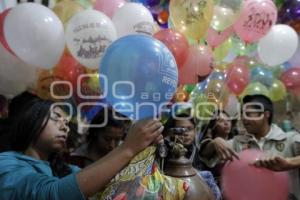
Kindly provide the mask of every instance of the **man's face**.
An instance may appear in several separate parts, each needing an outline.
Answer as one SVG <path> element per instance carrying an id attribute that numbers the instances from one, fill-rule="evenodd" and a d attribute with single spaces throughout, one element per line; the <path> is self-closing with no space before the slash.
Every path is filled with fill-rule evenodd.
<path id="1" fill-rule="evenodd" d="M 250 104 L 246 104 L 243 106 L 242 117 L 242 121 L 244 126 L 248 133 L 255 135 L 265 126 L 268 124 L 268 119 L 267 112 L 269 111 L 264 111 L 262 106 Z"/>
<path id="2" fill-rule="evenodd" d="M 124 130 L 121 128 L 110 126 L 111 127 L 106 127 L 104 130 L 104 132 L 98 133 L 97 142 L 97 147 L 99 151 L 105 154 L 109 153 L 111 151 L 117 147 L 120 143 L 124 135 Z"/>
<path id="3" fill-rule="evenodd" d="M 186 131 L 179 136 L 184 146 L 188 146 L 192 144 L 195 138 L 195 134 L 196 134 L 195 128 L 193 124 L 190 120 L 180 120 L 176 121 L 176 127 L 174 128 L 185 128 Z"/>

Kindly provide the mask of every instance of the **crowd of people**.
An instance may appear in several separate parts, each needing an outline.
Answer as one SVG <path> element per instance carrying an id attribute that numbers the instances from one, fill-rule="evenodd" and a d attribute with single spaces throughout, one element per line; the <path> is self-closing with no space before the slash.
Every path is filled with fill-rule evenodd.
<path id="1" fill-rule="evenodd" d="M 290 177 L 290 190 L 289 199 L 300 199 L 299 179 L 300 157 L 300 135 L 297 131 L 284 132 L 277 126 L 272 123 L 274 114 L 272 101 L 268 97 L 261 95 L 248 95 L 243 98 L 242 122 L 247 133 L 240 133 L 236 127 L 236 122 L 223 110 L 216 111 L 210 121 L 199 130 L 204 137 L 199 138 L 196 120 L 183 113 L 170 117 L 164 125 L 159 120 L 151 119 L 146 119 L 134 122 L 109 107 L 100 109 L 91 122 L 86 134 L 77 134 L 76 126 L 70 122 L 64 110 L 49 100 L 43 100 L 30 92 L 25 92 L 13 98 L 8 106 L 8 114 L 1 118 L 0 129 L 1 144 L 0 163 L 0 199 L 37 199 L 41 200 L 70 199 L 87 199 L 104 189 L 111 179 L 127 165 L 134 156 L 150 145 L 155 145 L 164 143 L 168 146 L 175 136 L 179 143 L 183 145 L 186 150 L 185 157 L 190 160 L 201 178 L 205 179 L 205 172 L 213 175 L 205 180 L 215 195 L 216 199 L 222 199 L 222 187 L 220 183 L 222 176 L 222 169 L 225 163 L 239 158 L 238 153 L 246 149 L 259 149 L 266 152 L 268 156 L 260 158 L 250 164 L 257 167 L 263 167 L 275 171 L 289 171 Z M 96 126 L 104 122 L 106 126 Z M 166 159 L 173 156 L 169 154 Z"/>

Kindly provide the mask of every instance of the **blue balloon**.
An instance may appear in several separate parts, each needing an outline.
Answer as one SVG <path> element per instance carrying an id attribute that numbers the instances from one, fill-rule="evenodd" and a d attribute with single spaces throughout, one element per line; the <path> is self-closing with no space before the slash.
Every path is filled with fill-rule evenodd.
<path id="1" fill-rule="evenodd" d="M 143 35 L 130 35 L 121 38 L 112 43 L 106 50 L 101 60 L 99 70 L 101 87 L 107 102 L 113 106 L 115 110 L 123 114 L 128 117 L 136 120 L 151 117 L 157 116 L 161 107 L 166 103 L 171 100 L 176 91 L 178 80 L 178 74 L 176 62 L 172 54 L 164 44 L 157 40 L 149 36 Z"/>
<path id="2" fill-rule="evenodd" d="M 226 78 L 224 73 L 222 72 L 215 71 L 211 73 L 208 78 L 210 80 L 218 80 L 225 81 L 225 77 Z"/>
<path id="3" fill-rule="evenodd" d="M 251 71 L 251 81 L 254 82 L 259 82 L 265 85 L 266 86 L 271 87 L 273 82 L 274 78 L 272 71 L 263 67 L 258 67 L 260 66 L 253 68 Z"/>

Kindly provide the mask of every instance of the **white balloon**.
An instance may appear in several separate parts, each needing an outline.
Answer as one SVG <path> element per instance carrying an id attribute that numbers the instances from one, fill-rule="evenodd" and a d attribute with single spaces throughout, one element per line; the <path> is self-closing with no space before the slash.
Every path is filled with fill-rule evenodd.
<path id="1" fill-rule="evenodd" d="M 0 66 L 0 94 L 4 95 L 11 98 L 29 88 L 33 86 L 36 81 L 37 77 L 37 73 L 36 68 L 33 67 L 26 64 L 14 56 L 10 53 L 1 45 L 0 46 L 0 61 L 1 59 Z"/>
<path id="2" fill-rule="evenodd" d="M 118 37 L 120 37 L 131 34 L 138 34 L 136 33 L 151 35 L 154 33 L 154 21 L 151 12 L 145 7 L 141 4 L 137 3 L 126 3 L 126 4 L 117 10 L 112 19 L 116 27 L 118 35 Z"/>
<path id="3" fill-rule="evenodd" d="M 6 17 L 4 23 L 4 34 L 9 46 L 16 55 L 27 64 L 48 69 L 57 64 L 64 50 L 64 30 L 62 22 L 59 19 L 50 9 L 40 4 L 34 3 L 22 3 L 13 8 Z"/>
<path id="4" fill-rule="evenodd" d="M 294 29 L 287 25 L 279 24 L 278 25 L 274 25 L 268 33 L 268 34 L 263 37 L 263 38 L 259 40 L 258 47 L 258 54 L 262 62 L 270 66 L 274 66 L 280 64 L 281 64 L 288 60 L 293 56 L 297 49 L 298 45 L 298 38 L 297 34 Z"/>
<path id="5" fill-rule="evenodd" d="M 72 17 L 67 26 L 66 33 L 66 40 L 67 46 L 73 56 L 83 65 L 90 68 L 98 68 L 101 59 L 105 50 L 117 37 L 116 31 L 114 25 L 110 19 L 110 18 L 101 12 L 94 10 L 90 9 L 79 13 Z"/>

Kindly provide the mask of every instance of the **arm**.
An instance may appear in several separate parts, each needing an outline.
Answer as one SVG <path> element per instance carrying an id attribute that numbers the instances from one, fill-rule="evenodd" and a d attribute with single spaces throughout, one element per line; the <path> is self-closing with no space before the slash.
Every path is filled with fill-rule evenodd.
<path id="1" fill-rule="evenodd" d="M 216 138 L 212 140 L 207 141 L 203 141 L 206 142 L 203 149 L 200 152 L 200 154 L 204 157 L 208 158 L 213 156 L 215 154 L 222 160 L 224 161 L 231 160 L 231 161 L 235 158 L 239 159 L 237 154 L 236 153 L 230 146 L 227 141 L 219 137 Z"/>
<path id="2" fill-rule="evenodd" d="M 145 148 L 149 145 L 154 141 L 161 139 L 161 134 L 163 127 L 160 122 L 152 120 L 146 120 L 133 125 L 125 141 L 121 146 L 110 153 L 103 158 L 79 172 L 76 177 L 80 189 L 83 194 L 87 197 L 91 196 L 103 189 L 116 174 L 139 152 Z"/>
<path id="3" fill-rule="evenodd" d="M 289 158 L 284 158 L 280 156 L 276 156 L 272 157 L 260 159 L 254 162 L 254 165 L 257 167 L 264 167 L 274 171 L 285 171 L 300 168 L 300 156 Z"/>

